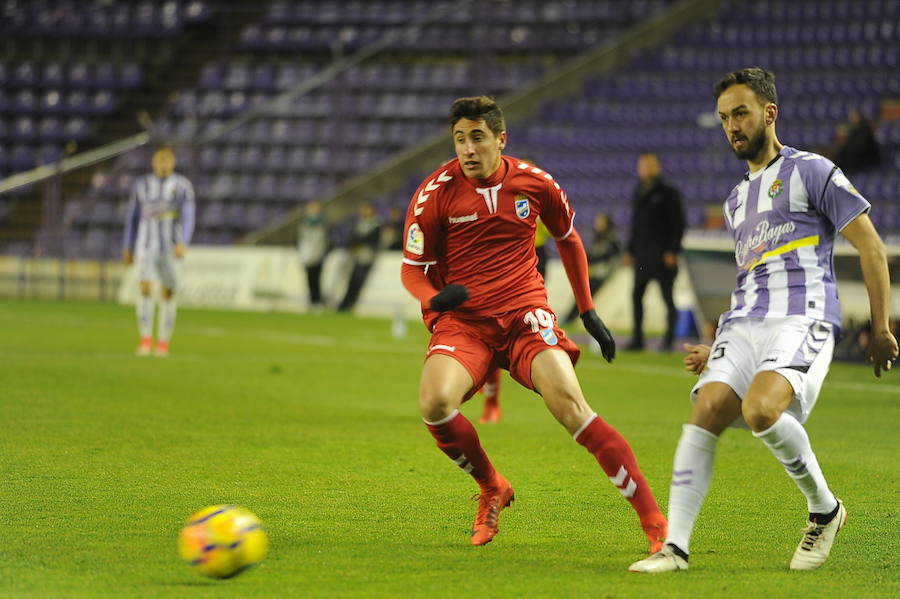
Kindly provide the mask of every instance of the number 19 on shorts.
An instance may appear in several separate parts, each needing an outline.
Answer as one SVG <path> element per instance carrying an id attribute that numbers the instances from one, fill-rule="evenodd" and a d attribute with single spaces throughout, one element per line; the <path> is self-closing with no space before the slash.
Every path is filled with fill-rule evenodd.
<path id="1" fill-rule="evenodd" d="M 529 326 L 534 333 L 539 333 L 545 342 L 550 346 L 557 345 L 558 339 L 554 331 L 555 319 L 551 313 L 543 309 L 536 309 L 526 313 L 524 317 L 524 323 Z"/>

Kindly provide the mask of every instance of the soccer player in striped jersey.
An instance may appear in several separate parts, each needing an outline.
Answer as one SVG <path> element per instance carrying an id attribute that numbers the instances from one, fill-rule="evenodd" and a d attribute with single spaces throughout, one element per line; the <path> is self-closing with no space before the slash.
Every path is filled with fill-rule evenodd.
<path id="1" fill-rule="evenodd" d="M 161 147 L 154 152 L 152 160 L 153 173 L 140 178 L 134 183 L 130 197 L 125 226 L 123 245 L 123 258 L 126 264 L 137 263 L 140 286 L 140 294 L 136 303 L 140 340 L 137 350 L 138 355 L 149 355 L 153 349 L 152 338 L 155 307 L 152 292 L 152 282 L 157 279 L 162 285 L 157 341 L 154 354 L 163 358 L 169 354 L 169 344 L 174 327 L 177 307 L 175 297 L 177 282 L 176 261 L 183 257 L 192 235 L 195 221 L 194 188 L 187 178 L 175 172 L 176 158 L 171 148 Z"/>
<path id="2" fill-rule="evenodd" d="M 667 524 L 625 438 L 589 408 L 573 368 L 580 351 L 559 327 L 537 267 L 534 239 L 538 216 L 552 234 L 575 295 L 585 329 L 598 341 L 605 359 L 613 360 L 616 343 L 595 311 L 588 284 L 586 256 L 579 236 L 573 225 L 574 213 L 563 190 L 550 174 L 519 159 L 501 155 L 507 138 L 502 112 L 490 97 L 456 99 L 451 108 L 451 131 L 457 157 L 425 179 L 410 202 L 406 218 L 402 284 L 421 302 L 424 322 L 431 333 L 419 388 L 419 410 L 438 447 L 480 486 L 481 492 L 470 543 L 477 546 L 490 542 L 499 530 L 498 517 L 515 498 L 512 486 L 491 464 L 470 421 L 461 414 L 458 407 L 480 389 L 489 373 L 497 367 L 507 369 L 514 380 L 541 395 L 548 409 L 575 439 L 593 455 L 612 482 L 637 513 L 652 551 L 660 549 Z"/>
<path id="3" fill-rule="evenodd" d="M 717 110 L 728 142 L 739 159 L 745 160 L 750 169 L 724 202 L 725 221 L 734 238 L 738 275 L 730 309 L 721 316 L 713 347 L 687 346 L 686 368 L 702 375 L 690 394 L 694 403 L 689 423 L 684 426 L 675 454 L 669 504 L 669 532 L 664 549 L 630 566 L 630 571 L 663 572 L 688 568 L 689 537 L 712 477 L 714 453 L 719 436 L 731 425 L 749 427 L 781 463 L 805 497 L 809 514 L 805 531 L 789 565 L 792 570 L 812 570 L 824 564 L 836 535 L 847 520 L 847 508 L 830 490 L 803 425 L 812 410 L 829 367 L 841 320 L 833 266 L 834 239 L 839 231 L 857 249 L 870 302 L 873 336 L 869 350 L 876 377 L 891 367 L 898 354 L 898 343 L 888 328 L 889 278 L 884 246 L 868 216 L 870 205 L 833 163 L 819 155 L 780 144 L 774 128 L 779 113 L 773 73 L 754 67 L 730 73 L 716 85 Z"/>

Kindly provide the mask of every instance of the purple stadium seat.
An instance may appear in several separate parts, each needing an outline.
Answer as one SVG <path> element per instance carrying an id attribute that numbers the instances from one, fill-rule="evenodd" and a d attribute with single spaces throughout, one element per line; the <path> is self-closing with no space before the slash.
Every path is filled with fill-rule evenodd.
<path id="1" fill-rule="evenodd" d="M 275 78 L 273 68 L 268 65 L 258 65 L 253 68 L 248 87 L 254 90 L 267 92 L 275 90 Z"/>
<path id="2" fill-rule="evenodd" d="M 35 64 L 31 62 L 22 62 L 15 65 L 13 69 L 11 84 L 15 87 L 24 88 L 36 87 L 39 82 L 39 77 L 38 70 Z"/>
<path id="3" fill-rule="evenodd" d="M 63 95 L 56 89 L 44 90 L 39 101 L 39 113 L 46 115 L 64 114 L 67 110 Z"/>
<path id="4" fill-rule="evenodd" d="M 234 183 L 234 177 L 229 171 L 225 170 L 220 172 L 213 177 L 212 182 L 208 191 L 209 197 L 216 199 L 223 199 L 228 198 Z"/>
<path id="5" fill-rule="evenodd" d="M 220 156 L 220 167 L 231 170 L 236 170 L 242 167 L 240 149 L 237 145 L 230 145 L 225 147 Z"/>
<path id="6" fill-rule="evenodd" d="M 25 116 L 20 116 L 13 121 L 9 130 L 9 136 L 12 140 L 22 142 L 30 142 L 35 140 L 38 136 L 38 131 L 34 121 L 31 117 Z"/>
<path id="7" fill-rule="evenodd" d="M 161 34 L 157 12 L 157 8 L 154 2 L 142 1 L 134 7 L 130 26 L 133 32 L 140 36 L 153 36 Z"/>
<path id="8" fill-rule="evenodd" d="M 43 88 L 57 88 L 66 86 L 66 71 L 62 64 L 55 62 L 45 63 L 41 69 L 40 78 L 40 86 Z"/>
<path id="9" fill-rule="evenodd" d="M 109 90 L 101 89 L 94 93 L 90 100 L 90 113 L 96 115 L 104 115 L 109 114 L 115 110 L 117 105 L 115 97 Z"/>
<path id="10" fill-rule="evenodd" d="M 91 135 L 91 126 L 85 118 L 75 116 L 69 119 L 68 119 L 65 125 L 65 133 L 67 139 L 78 141 L 82 141 Z"/>
<path id="11" fill-rule="evenodd" d="M 132 89 L 137 87 L 143 82 L 143 72 L 141 66 L 135 63 L 123 63 L 119 68 L 117 76 L 116 87 L 120 89 Z"/>
<path id="12" fill-rule="evenodd" d="M 256 194 L 259 199 L 266 201 L 272 201 L 277 200 L 280 196 L 280 190 L 279 182 L 273 173 L 263 173 L 258 178 L 256 184 Z"/>
<path id="13" fill-rule="evenodd" d="M 114 88 L 117 84 L 117 78 L 114 65 L 110 63 L 102 63 L 95 67 L 93 75 L 93 86 L 100 88 Z"/>
<path id="14" fill-rule="evenodd" d="M 93 71 L 88 65 L 82 62 L 77 62 L 69 65 L 67 77 L 69 87 L 74 88 L 86 88 L 93 86 Z"/>
<path id="15" fill-rule="evenodd" d="M 220 155 L 219 148 L 214 145 L 204 145 L 200 151 L 198 158 L 200 167 L 205 170 L 211 170 L 217 167 L 220 163 Z"/>
<path id="16" fill-rule="evenodd" d="M 262 158 L 262 153 L 259 146 L 253 145 L 244 147 L 240 151 L 240 164 L 242 169 L 255 171 L 264 168 L 264 164 Z"/>
<path id="17" fill-rule="evenodd" d="M 12 168 L 13 172 L 28 170 L 35 166 L 36 160 L 33 149 L 29 144 L 17 143 L 12 148 L 8 161 L 8 166 Z"/>
<path id="18" fill-rule="evenodd" d="M 79 90 L 73 90 L 67 94 L 65 108 L 66 113 L 74 115 L 80 115 L 89 114 L 91 111 L 91 105 L 89 96 L 85 91 Z"/>
<path id="19" fill-rule="evenodd" d="M 210 90 L 202 94 L 198 102 L 197 113 L 203 117 L 218 116 L 225 116 L 227 113 L 227 99 L 224 93 L 214 90 Z"/>
<path id="20" fill-rule="evenodd" d="M 177 116 L 184 116 L 194 114 L 197 112 L 198 102 L 198 94 L 192 90 L 183 90 L 178 95 L 172 108 L 172 113 Z"/>
<path id="21" fill-rule="evenodd" d="M 242 90 L 250 87 L 251 70 L 248 65 L 240 63 L 234 63 L 229 65 L 225 76 L 224 85 L 225 89 L 233 90 L 237 89 Z"/>
<path id="22" fill-rule="evenodd" d="M 242 137 L 247 141 L 253 143 L 265 143 L 269 141 L 273 138 L 272 129 L 272 123 L 265 119 L 259 119 L 247 125 L 241 126 Z"/>
<path id="23" fill-rule="evenodd" d="M 224 74 L 225 68 L 220 63 L 212 63 L 205 66 L 202 71 L 200 77 L 199 84 L 198 84 L 201 89 L 213 89 L 222 87 L 224 83 Z"/>
<path id="24" fill-rule="evenodd" d="M 28 114 L 37 112 L 39 105 L 38 100 L 34 92 L 30 89 L 21 89 L 16 92 L 9 104 L 10 112 L 15 113 L 23 113 Z"/>
<path id="25" fill-rule="evenodd" d="M 204 227 L 209 227 L 218 228 L 224 225 L 226 221 L 225 208 L 224 203 L 220 201 L 205 202 L 198 211 L 200 224 Z"/>
<path id="26" fill-rule="evenodd" d="M 262 159 L 263 166 L 266 170 L 275 171 L 284 171 L 287 163 L 287 156 L 283 147 L 279 146 L 271 146 L 265 153 Z"/>

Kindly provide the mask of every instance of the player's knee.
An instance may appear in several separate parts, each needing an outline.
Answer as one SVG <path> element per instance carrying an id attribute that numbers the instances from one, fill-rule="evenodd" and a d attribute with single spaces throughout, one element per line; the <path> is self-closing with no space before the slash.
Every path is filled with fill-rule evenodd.
<path id="1" fill-rule="evenodd" d="M 548 408 L 556 419 L 566 428 L 571 431 L 577 430 L 592 413 L 579 389 L 574 389 L 567 386 L 554 387 L 549 393 L 544 392 L 544 399 Z"/>
<path id="2" fill-rule="evenodd" d="M 173 296 L 174 298 L 175 293 L 174 289 L 166 288 L 165 287 L 162 291 L 163 298 L 167 300 L 170 300 Z"/>
<path id="3" fill-rule="evenodd" d="M 140 291 L 143 296 L 150 296 L 152 291 L 151 283 L 142 281 L 140 284 Z"/>
<path id="4" fill-rule="evenodd" d="M 742 405 L 742 414 L 748 426 L 755 432 L 761 432 L 771 427 L 777 420 L 781 414 L 780 410 L 769 402 L 758 400 L 752 397 L 747 397 Z"/>
<path id="5" fill-rule="evenodd" d="M 429 422 L 436 422 L 450 415 L 461 403 L 461 399 L 452 395 L 447 389 L 433 388 L 422 388 L 419 393 L 419 406 L 422 417 Z"/>
<path id="6" fill-rule="evenodd" d="M 692 411 L 690 423 L 719 436 L 734 420 L 741 412 L 740 400 L 732 393 L 728 393 L 721 389 L 708 389 L 704 387 L 699 390 L 697 398 Z"/>

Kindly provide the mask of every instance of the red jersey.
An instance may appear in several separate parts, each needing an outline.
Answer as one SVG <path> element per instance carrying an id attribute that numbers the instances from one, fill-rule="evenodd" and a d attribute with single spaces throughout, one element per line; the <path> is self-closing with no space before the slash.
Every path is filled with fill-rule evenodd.
<path id="1" fill-rule="evenodd" d="M 541 219 L 554 238 L 561 240 L 572 234 L 574 213 L 564 192 L 549 173 L 513 157 L 501 155 L 501 165 L 489 179 L 471 179 L 464 175 L 457 159 L 448 162 L 424 180 L 410 202 L 405 223 L 404 264 L 427 266 L 427 276 L 438 290 L 450 283 L 464 285 L 471 296 L 457 311 L 475 316 L 496 316 L 522 307 L 547 304 L 547 295 L 542 276 L 537 271 L 537 259 L 534 246 L 537 217 Z M 423 304 L 423 316 L 430 326 L 436 314 Z"/>

